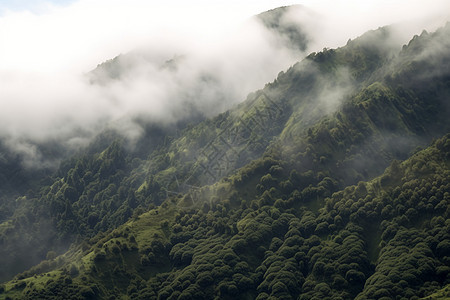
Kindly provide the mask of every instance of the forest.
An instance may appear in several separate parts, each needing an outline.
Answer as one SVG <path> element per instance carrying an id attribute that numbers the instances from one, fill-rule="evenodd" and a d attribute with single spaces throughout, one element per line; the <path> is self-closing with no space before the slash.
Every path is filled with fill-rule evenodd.
<path id="1" fill-rule="evenodd" d="M 392 31 L 389 26 L 370 31 L 339 48 L 313 53 L 278 75 L 276 79 L 231 109 L 214 117 L 182 121 L 174 128 L 147 124 L 145 133 L 135 148 L 130 149 L 124 137 L 114 130 L 105 130 L 88 146 L 63 161 L 55 172 L 43 171 L 37 173 L 20 169 L 13 155 L 0 160 L 0 299 L 390 299 L 448 299 L 450 295 L 450 54 L 450 27 L 449 23 L 434 33 L 423 32 L 397 48 L 392 46 Z M 289 28 L 282 30 L 294 40 L 305 37 Z M 276 22 L 276 16 L 263 22 Z M 106 63 L 113 69 L 115 60 Z"/>

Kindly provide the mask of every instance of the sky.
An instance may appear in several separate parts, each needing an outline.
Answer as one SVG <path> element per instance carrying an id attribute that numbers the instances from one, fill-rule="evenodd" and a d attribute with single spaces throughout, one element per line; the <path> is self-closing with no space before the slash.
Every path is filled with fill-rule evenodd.
<path id="1" fill-rule="evenodd" d="M 288 1 L 250 1 L 242 3 L 242 1 L 190 1 L 188 5 L 186 1 L 103 0 L 55 1 L 36 0 L 32 1 L 8 1 L 0 0 L 0 58 L 0 69 L 37 70 L 41 72 L 48 72 L 72 69 L 79 71 L 86 71 L 107 59 L 154 41 L 170 43 L 175 40 L 185 39 L 188 44 L 193 41 L 211 40 L 236 26 L 251 16 L 268 9 L 293 3 Z"/>
<path id="2" fill-rule="evenodd" d="M 57 1 L 35 0 L 0 0 L 0 70 L 20 70 L 46 72 L 65 70 L 87 71 L 102 61 L 156 40 L 165 40 L 170 44 L 172 38 L 192 41 L 213 40 L 251 16 L 266 10 L 284 5 L 301 4 L 316 11 L 328 20 L 324 24 L 323 32 L 327 37 L 328 47 L 335 47 L 345 42 L 347 37 L 354 37 L 369 29 L 373 29 L 390 23 L 423 17 L 433 17 L 438 24 L 449 7 L 448 0 L 403 0 L 399 1 L 373 0 L 364 1 L 354 0 L 320 0 L 286 1 L 281 0 L 243 1 L 232 0 L 226 1 L 203 0 L 189 1 L 174 0 L 164 1 L 124 0 L 61 0 Z"/>
<path id="3" fill-rule="evenodd" d="M 38 13 L 45 11 L 45 7 L 49 4 L 61 6 L 65 6 L 69 4 L 74 2 L 76 0 L 59 0 L 55 1 L 35 0 L 0 0 L 0 11 L 6 11 L 4 10 L 15 11 L 22 11 L 26 10 Z"/>
<path id="4" fill-rule="evenodd" d="M 176 121 L 188 99 L 195 99 L 197 105 L 205 108 L 205 113 L 213 114 L 245 99 L 246 95 L 272 81 L 280 71 L 285 70 L 311 52 L 327 47 L 335 48 L 371 29 L 397 22 L 407 22 L 399 41 L 406 43 L 411 37 L 425 29 L 432 31 L 449 20 L 450 1 L 446 0 L 310 0 L 296 1 L 274 0 L 227 1 L 207 0 L 184 1 L 180 0 L 155 1 L 151 0 L 0 0 L 0 140 L 14 150 L 28 156 L 30 163 L 39 158 L 39 150 L 34 144 L 55 140 L 68 146 L 86 144 L 103 126 L 122 120 L 121 127 L 128 128 L 127 136 L 138 136 L 140 131 L 130 120 L 138 114 L 159 122 Z M 249 19 L 253 16 L 269 9 L 292 4 L 302 4 L 305 9 L 290 20 L 303 28 L 311 39 L 304 54 L 288 49 L 272 35 Z M 99 64 L 118 55 L 132 52 L 140 49 L 147 54 L 133 62 L 137 66 L 123 78 L 105 86 L 89 84 L 86 75 Z M 160 69 L 164 62 L 178 56 L 186 57 L 178 70 L 173 73 Z M 198 81 L 206 75 L 214 77 L 213 84 Z M 223 99 L 222 105 L 217 107 L 217 99 Z"/>

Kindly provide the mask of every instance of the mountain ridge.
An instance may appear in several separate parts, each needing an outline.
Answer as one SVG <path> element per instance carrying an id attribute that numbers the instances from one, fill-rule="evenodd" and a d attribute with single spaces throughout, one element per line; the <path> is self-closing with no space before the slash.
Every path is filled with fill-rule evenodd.
<path id="1" fill-rule="evenodd" d="M 83 157 L 76 157 L 62 165 L 59 178 L 41 190 L 39 197 L 21 200 L 23 216 L 17 213 L 11 222 L 1 224 L 20 234 L 20 226 L 41 226 L 28 215 L 30 211 L 40 211 L 56 228 L 52 242 L 60 245 L 74 240 L 73 232 L 78 232 L 79 238 L 92 237 L 82 252 L 91 251 L 85 263 L 53 260 L 56 253 L 47 253 L 48 261 L 20 275 L 4 289 L 8 294 L 17 296 L 45 292 L 37 286 L 60 288 L 65 285 L 79 297 L 106 297 L 117 279 L 118 293 L 144 297 L 194 295 L 213 295 L 231 299 L 240 290 L 248 297 L 299 297 L 303 299 L 319 295 L 339 294 L 344 298 L 385 296 L 392 291 L 374 296 L 377 289 L 361 289 L 365 281 L 373 287 L 383 280 L 372 277 L 377 273 L 369 256 L 375 257 L 379 243 L 364 239 L 363 234 L 376 229 L 365 224 L 357 199 L 340 204 L 344 208 L 355 210 L 350 215 L 328 216 L 323 212 L 340 201 L 339 195 L 368 196 L 368 186 L 398 182 L 399 163 L 395 161 L 383 176 L 373 182 L 394 159 L 407 159 L 411 151 L 448 132 L 448 92 L 447 53 L 438 51 L 430 60 L 426 54 L 437 45 L 446 48 L 450 29 L 449 24 L 435 33 L 418 35 L 393 58 L 388 38 L 389 29 L 380 29 L 348 43 L 345 47 L 314 53 L 279 76 L 263 89 L 249 95 L 246 101 L 229 111 L 190 127 L 150 151 L 147 158 L 129 157 L 123 141 L 117 140 Z M 307 266 L 314 253 L 321 253 L 318 257 L 328 258 L 326 235 L 335 233 L 346 221 L 346 230 L 352 232 L 337 242 L 343 250 L 349 245 L 340 243 L 348 237 L 356 242 L 351 262 L 359 265 L 336 273 L 337 265 L 325 270 L 329 260 Z M 212 258 L 205 258 L 211 265 L 200 267 L 205 270 L 219 273 L 220 282 L 215 282 L 215 276 L 188 275 L 198 266 L 194 249 L 222 244 L 227 247 L 214 250 L 223 263 L 216 267 Z M 443 169 L 434 173 L 441 176 L 448 173 L 447 136 L 422 153 L 442 152 Z M 157 286 L 178 276 L 189 279 L 179 292 L 172 283 L 170 289 L 157 290 Z M 264 262 L 284 244 L 288 247 L 308 247 L 281 250 L 276 261 L 282 257 L 285 267 Z M 399 218 L 391 228 L 385 224 L 381 228 L 395 232 L 410 221 L 400 219 L 407 210 L 399 207 Z M 52 271 L 53 282 L 39 280 L 31 286 L 32 276 L 60 267 L 59 271 Z M 142 224 L 133 239 L 126 231 L 128 218 Z M 448 198 L 431 205 L 448 219 Z M 434 268 L 442 288 L 449 270 Z M 384 200 L 376 205 L 379 216 L 389 204 Z M 174 274 L 157 263 L 159 258 L 173 267 Z M 245 248 L 249 242 L 260 245 L 253 254 Z M 421 286 L 423 295 L 437 289 L 436 283 L 429 287 Z M 119 258 L 122 252 L 130 254 L 131 265 Z M 97 286 L 85 284 L 82 276 L 89 277 Z M 446 222 L 434 220 L 444 232 Z M 102 232 L 114 229 L 118 230 L 102 238 Z M 409 294 L 420 292 L 407 284 Z M 440 178 L 435 185 L 448 189 Z M 143 244 L 151 243 L 149 250 L 139 248 Z M 1 243 L 9 242 L 3 231 Z M 418 169 L 427 168 L 427 163 L 419 163 Z M 432 75 L 424 78 L 422 70 Z M 449 239 L 440 233 L 442 242 Z M 440 264 L 446 259 L 437 255 Z M 386 248 L 394 236 L 386 240 Z M 437 253 L 437 244 L 430 250 Z M 78 283 L 83 288 L 75 292 Z M 433 69 L 445 71 L 429 73 Z M 50 206 L 50 213 L 42 211 Z M 385 213 L 397 216 L 387 209 Z"/>

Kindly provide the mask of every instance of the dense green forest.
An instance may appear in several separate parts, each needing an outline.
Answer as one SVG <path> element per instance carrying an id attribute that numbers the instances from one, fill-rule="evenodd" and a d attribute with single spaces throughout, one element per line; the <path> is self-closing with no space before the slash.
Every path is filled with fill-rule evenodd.
<path id="1" fill-rule="evenodd" d="M 103 132 L 86 148 L 62 162 L 56 172 L 24 173 L 12 157 L 0 157 L 1 172 L 0 249 L 0 299 L 376 299 L 445 299 L 450 297 L 450 129 L 450 23 L 433 33 L 423 32 L 404 46 L 393 43 L 391 27 L 371 31 L 339 48 L 314 53 L 278 75 L 276 79 L 235 107 L 212 118 L 193 118 L 168 129 L 146 124 L 146 133 L 132 150 L 125 139 L 111 129 Z M 307 38 L 288 26 L 281 31 L 293 41 Z M 277 13 L 263 19 L 266 25 L 276 29 Z"/>
<path id="2" fill-rule="evenodd" d="M 101 234 L 57 257 L 53 256 L 18 276 L 3 287 L 11 296 L 18 295 L 31 299 L 60 297 L 61 299 L 112 298 L 121 295 L 136 299 L 207 299 L 217 297 L 224 299 L 244 298 L 273 299 L 351 298 L 366 299 L 419 298 L 443 288 L 449 279 L 449 251 L 450 225 L 448 221 L 450 136 L 446 135 L 404 162 L 394 161 L 382 175 L 370 181 L 347 187 L 325 198 L 320 208 L 314 203 L 315 199 L 303 199 L 294 192 L 288 200 L 275 199 L 280 192 L 276 187 L 257 194 L 250 203 L 231 198 L 209 205 L 183 207 L 180 203 L 182 199 L 172 198 L 159 207 L 133 218 L 124 225 L 106 234 Z M 282 166 L 272 158 L 265 158 L 266 169 L 278 180 Z"/>

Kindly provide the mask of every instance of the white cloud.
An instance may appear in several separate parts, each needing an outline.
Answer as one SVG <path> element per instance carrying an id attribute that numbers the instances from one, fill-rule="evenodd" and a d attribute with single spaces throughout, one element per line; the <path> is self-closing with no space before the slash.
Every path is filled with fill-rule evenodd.
<path id="1" fill-rule="evenodd" d="M 42 143 L 47 139 L 60 139 L 70 145 L 98 131 L 105 123 L 126 120 L 135 115 L 144 115 L 157 121 L 175 120 L 183 114 L 185 100 L 190 99 L 207 112 L 215 112 L 225 109 L 232 103 L 244 100 L 246 94 L 261 87 L 279 72 L 302 58 L 304 54 L 287 49 L 260 27 L 247 20 L 253 15 L 275 7 L 296 3 L 303 4 L 312 10 L 291 17 L 293 21 L 300 23 L 313 40 L 307 51 L 317 51 L 325 47 L 337 47 L 370 29 L 400 21 L 413 21 L 411 26 L 404 27 L 404 43 L 414 33 L 420 32 L 422 28 L 433 30 L 449 19 L 450 3 L 444 0 L 359 1 L 353 0 L 322 1 L 318 0 L 292 1 L 257 0 L 247 1 L 212 1 L 200 0 L 187 2 L 178 0 L 164 1 L 124 0 L 79 0 L 65 6 L 43 5 L 38 13 L 26 11 L 6 11 L 0 17 L 0 136 L 9 138 L 11 146 L 25 139 Z M 106 86 L 90 85 L 83 74 L 93 69 L 98 64 L 121 53 L 126 53 L 138 48 L 145 49 L 145 54 L 129 74 L 122 79 Z M 175 72 L 164 71 L 160 68 L 164 61 L 178 55 L 187 55 L 181 67 Z M 214 80 L 199 83 L 199 77 L 214 74 Z M 216 100 L 221 97 L 228 102 L 222 105 Z M 130 130 L 135 130 L 132 125 L 127 125 Z"/>
<path id="2" fill-rule="evenodd" d="M 73 68 L 86 71 L 105 59 L 131 50 L 141 45 L 158 43 L 167 44 L 184 42 L 188 46 L 193 43 L 197 44 L 214 42 L 228 30 L 253 14 L 258 13 L 262 7 L 269 7 L 264 0 L 261 5 L 252 0 L 247 4 L 240 4 L 236 1 L 223 2 L 201 1 L 187 2 L 181 1 L 106 0 L 80 0 L 65 7 L 48 6 L 47 10 L 39 14 L 34 14 L 27 11 L 17 12 L 10 12 L 0 18 L 0 69 L 47 71 L 59 71 Z"/>
<path id="3" fill-rule="evenodd" d="M 105 59 L 131 50 L 144 44 L 166 44 L 182 42 L 187 45 L 219 42 L 223 35 L 250 16 L 268 9 L 297 2 L 311 8 L 324 17 L 316 26 L 321 30 L 322 37 L 332 48 L 343 44 L 343 39 L 357 36 L 368 30 L 391 23 L 431 16 L 442 26 L 443 15 L 447 18 L 450 6 L 446 0 L 404 0 L 398 1 L 376 0 L 364 1 L 353 0 L 257 1 L 212 1 L 200 0 L 194 1 L 94 0 L 80 0 L 63 7 L 48 5 L 46 10 L 38 14 L 27 12 L 8 12 L 0 18 L 0 70 L 5 69 L 11 70 L 56 71 L 71 69 L 78 71 L 86 71 Z"/>

